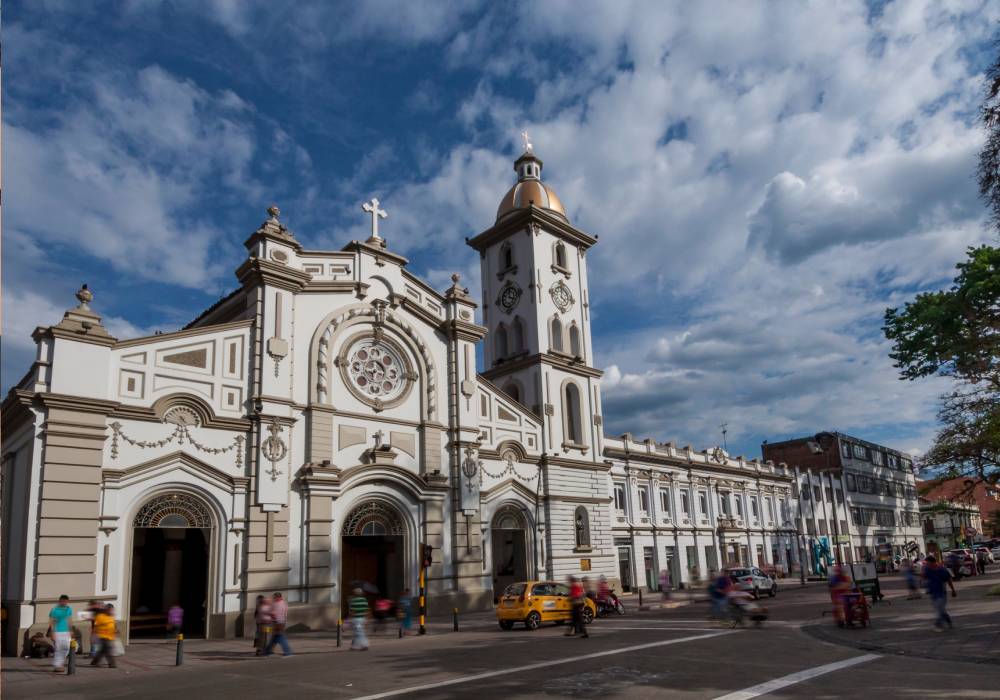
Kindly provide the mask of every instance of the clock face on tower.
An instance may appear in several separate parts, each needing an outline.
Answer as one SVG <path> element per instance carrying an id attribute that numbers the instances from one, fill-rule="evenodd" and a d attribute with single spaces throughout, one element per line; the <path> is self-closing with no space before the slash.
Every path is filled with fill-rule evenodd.
<path id="1" fill-rule="evenodd" d="M 569 288 L 560 280 L 550 287 L 549 291 L 554 303 L 560 312 L 565 312 L 571 308 L 574 302 L 573 296 Z"/>
<path id="2" fill-rule="evenodd" d="M 497 302 L 501 309 L 506 313 L 511 313 L 518 303 L 522 293 L 520 288 L 509 281 L 500 291 Z"/>

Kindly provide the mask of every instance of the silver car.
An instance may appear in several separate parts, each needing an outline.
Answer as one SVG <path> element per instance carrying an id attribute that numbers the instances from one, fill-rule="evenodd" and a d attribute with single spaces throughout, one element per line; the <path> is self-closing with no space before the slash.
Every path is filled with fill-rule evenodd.
<path id="1" fill-rule="evenodd" d="M 760 597 L 761 593 L 766 593 L 773 598 L 777 592 L 777 585 L 774 579 L 756 567 L 735 567 L 727 569 L 725 572 L 738 590 L 749 592 L 756 598 Z"/>

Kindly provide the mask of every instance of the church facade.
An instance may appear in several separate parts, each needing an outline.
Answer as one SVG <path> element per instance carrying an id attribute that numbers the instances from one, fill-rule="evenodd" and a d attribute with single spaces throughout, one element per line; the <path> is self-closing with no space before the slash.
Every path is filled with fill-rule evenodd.
<path id="1" fill-rule="evenodd" d="M 46 627 L 49 608 L 65 592 L 77 607 L 92 599 L 114 602 L 129 638 L 162 631 L 168 606 L 184 607 L 186 634 L 223 638 L 251 633 L 255 596 L 283 590 L 290 603 L 290 624 L 334 625 L 351 587 L 362 580 L 391 598 L 417 589 L 424 545 L 433 548 L 426 578 L 429 611 L 487 609 L 504 586 L 521 579 L 604 575 L 621 586 L 647 585 L 634 567 L 627 577 L 621 563 L 627 537 L 632 562 L 643 561 L 647 537 L 655 540 L 654 570 L 678 565 L 682 536 L 725 545 L 717 518 L 679 517 L 680 500 L 669 518 L 624 505 L 616 489 L 624 485 L 636 499 L 644 478 L 656 495 L 660 484 L 749 484 L 755 493 L 784 494 L 791 480 L 785 467 L 651 445 L 604 437 L 600 385 L 592 348 L 586 258 L 597 238 L 572 226 L 558 197 L 541 179 L 542 162 L 528 148 L 515 164 L 518 180 L 501 202 L 494 225 L 468 241 L 481 257 L 483 299 L 477 305 L 455 275 L 449 289 L 437 291 L 408 271 L 406 259 L 391 250 L 377 228 L 385 215 L 376 199 L 364 207 L 372 219 L 372 236 L 335 251 L 307 251 L 281 222 L 276 207 L 245 243 L 249 255 L 235 272 L 241 285 L 180 331 L 132 339 L 115 339 L 105 329 L 86 286 L 59 323 L 36 329 L 37 359 L 4 402 L 2 458 L 4 646 L 15 654 L 29 635 Z M 786 556 L 781 523 L 748 520 L 734 539 L 760 566 Z M 484 344 L 485 370 L 477 371 L 476 347 Z M 669 536 L 675 540 L 674 556 L 659 545 Z M 698 559 L 703 574 L 712 562 Z"/>

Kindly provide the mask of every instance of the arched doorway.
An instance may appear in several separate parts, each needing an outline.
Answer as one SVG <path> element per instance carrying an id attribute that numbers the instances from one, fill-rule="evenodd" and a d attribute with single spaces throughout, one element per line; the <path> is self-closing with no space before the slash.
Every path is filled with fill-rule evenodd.
<path id="1" fill-rule="evenodd" d="M 129 600 L 129 638 L 164 636 L 167 632 L 167 610 L 177 603 L 183 610 L 183 631 L 186 637 L 206 637 L 210 546 L 213 521 L 209 507 L 198 498 L 184 492 L 173 492 L 156 496 L 140 508 L 133 521 L 131 585 Z"/>
<path id="2" fill-rule="evenodd" d="M 341 600 L 345 615 L 347 601 L 353 588 L 360 587 L 371 597 L 376 594 L 396 600 L 406 589 L 405 540 L 406 530 L 402 516 L 394 507 L 380 501 L 372 500 L 356 506 L 345 519 L 341 534 Z"/>
<path id="3" fill-rule="evenodd" d="M 493 518 L 491 526 L 491 536 L 494 600 L 498 599 L 505 588 L 512 583 L 526 580 L 528 576 L 527 543 L 527 522 L 522 511 L 514 506 L 509 505 L 501 507 Z"/>

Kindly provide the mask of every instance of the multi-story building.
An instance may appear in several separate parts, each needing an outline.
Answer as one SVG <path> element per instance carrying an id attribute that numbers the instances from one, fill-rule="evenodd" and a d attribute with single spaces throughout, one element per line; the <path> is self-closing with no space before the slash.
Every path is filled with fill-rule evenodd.
<path id="1" fill-rule="evenodd" d="M 668 571 L 672 587 L 686 586 L 725 566 L 756 566 L 783 575 L 798 565 L 793 496 L 794 474 L 787 466 L 730 456 L 720 448 L 702 451 L 649 440 L 635 442 L 629 433 L 617 438 L 604 437 L 604 459 L 610 466 L 612 505 L 611 532 L 618 562 L 618 573 L 624 590 L 658 590 L 661 571 Z"/>
<path id="2" fill-rule="evenodd" d="M 797 477 L 798 522 L 813 573 L 820 573 L 835 560 L 844 562 L 886 559 L 924 550 L 912 459 L 908 455 L 890 448 L 836 432 L 824 432 L 815 435 L 762 445 L 763 458 L 795 465 Z"/>
<path id="3" fill-rule="evenodd" d="M 929 553 L 939 553 L 959 547 L 968 547 L 981 538 L 983 523 L 979 508 L 973 503 L 959 501 L 937 500 L 920 497 L 920 517 L 925 540 Z"/>
<path id="4" fill-rule="evenodd" d="M 947 501 L 976 506 L 982 523 L 980 531 L 983 539 L 1000 537 L 1000 487 L 982 480 L 964 477 L 944 478 L 917 482 L 918 493 L 930 502 Z"/>

